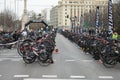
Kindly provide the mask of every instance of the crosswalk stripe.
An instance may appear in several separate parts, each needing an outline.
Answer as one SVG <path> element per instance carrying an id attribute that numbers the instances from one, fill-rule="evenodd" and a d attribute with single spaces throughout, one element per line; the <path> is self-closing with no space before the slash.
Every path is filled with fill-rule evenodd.
<path id="1" fill-rule="evenodd" d="M 17 77 L 15 78 L 20 77 L 29 77 L 29 75 L 14 75 L 14 77 Z"/>
<path id="2" fill-rule="evenodd" d="M 32 78 L 26 78 L 23 80 L 78 80 L 78 79 L 42 79 Z M 79 79 L 80 80 L 84 80 L 83 79 Z M 88 79 L 84 79 L 85 80 L 86 80 Z"/>
<path id="3" fill-rule="evenodd" d="M 43 77 L 46 78 L 44 77 L 49 78 L 57 78 L 57 75 L 42 75 L 42 77 Z"/>
<path id="4" fill-rule="evenodd" d="M 0 61 L 3 61 L 10 60 L 10 58 L 1 58 Z"/>
<path id="5" fill-rule="evenodd" d="M 5 60 L 12 61 L 19 61 L 23 59 L 21 58 L 0 58 L 0 61 L 7 61 Z"/>
<path id="6" fill-rule="evenodd" d="M 113 76 L 99 76 L 99 78 L 104 79 L 113 79 Z"/>
<path id="7" fill-rule="evenodd" d="M 76 60 L 74 60 L 64 60 L 67 62 L 72 62 Z"/>
<path id="8" fill-rule="evenodd" d="M 80 61 L 87 62 L 93 62 L 93 60 L 82 60 Z"/>
<path id="9" fill-rule="evenodd" d="M 21 59 L 11 59 L 11 61 L 19 61 L 23 59 Z"/>
<path id="10" fill-rule="evenodd" d="M 77 79 L 75 78 L 79 79 L 77 78 L 82 79 L 87 78 L 84 76 L 75 76 L 71 75 L 70 78 L 74 78 Z"/>
<path id="11" fill-rule="evenodd" d="M 74 60 L 70 59 L 72 60 L 64 60 L 67 62 L 72 62 L 77 61 L 88 62 L 93 62 L 93 60 L 83 60 L 77 59 L 79 60 Z"/>

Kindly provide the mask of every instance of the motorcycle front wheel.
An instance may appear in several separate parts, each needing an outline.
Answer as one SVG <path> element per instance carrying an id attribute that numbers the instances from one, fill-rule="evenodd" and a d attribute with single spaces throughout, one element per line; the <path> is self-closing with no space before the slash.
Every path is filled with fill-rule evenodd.
<path id="1" fill-rule="evenodd" d="M 38 60 L 40 61 L 38 61 L 40 65 L 44 66 L 48 66 L 50 64 L 50 60 L 47 53 L 43 53 L 39 54 Z"/>
<path id="2" fill-rule="evenodd" d="M 36 56 L 34 57 L 23 57 L 24 62 L 28 64 L 30 64 L 34 62 L 35 62 L 36 58 Z"/>

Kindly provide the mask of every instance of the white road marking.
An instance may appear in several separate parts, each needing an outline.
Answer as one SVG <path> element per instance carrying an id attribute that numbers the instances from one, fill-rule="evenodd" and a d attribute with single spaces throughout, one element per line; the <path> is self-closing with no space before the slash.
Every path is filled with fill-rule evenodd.
<path id="1" fill-rule="evenodd" d="M 67 62 L 79 61 L 86 62 L 93 62 L 93 60 L 82 60 L 78 59 L 76 60 L 72 59 L 74 60 L 70 59 L 72 60 L 64 60 Z"/>
<path id="2" fill-rule="evenodd" d="M 21 58 L 19 55 L 17 56 L 11 56 L 14 58 Z"/>
<path id="3" fill-rule="evenodd" d="M 70 78 L 81 79 L 87 78 L 84 76 L 75 76 L 71 75 Z"/>
<path id="4" fill-rule="evenodd" d="M 76 60 L 74 60 L 64 60 L 67 62 L 72 62 Z"/>
<path id="5" fill-rule="evenodd" d="M 1 75 L 0 75 L 1 78 L 3 76 Z"/>
<path id="6" fill-rule="evenodd" d="M 18 61 L 22 60 L 22 58 L 0 58 L 0 61 Z"/>
<path id="7" fill-rule="evenodd" d="M 81 60 L 79 61 L 88 62 L 93 62 L 93 60 Z"/>
<path id="8" fill-rule="evenodd" d="M 99 78 L 104 79 L 113 79 L 113 77 L 111 76 L 99 76 Z"/>
<path id="9" fill-rule="evenodd" d="M 23 80 L 76 80 L 76 79 L 37 79 L 37 78 L 27 78 Z M 87 80 L 87 79 L 84 79 L 84 80 Z M 78 79 L 77 79 L 78 80 Z"/>
<path id="10" fill-rule="evenodd" d="M 42 75 L 42 77 L 47 78 L 57 78 L 57 75 Z"/>
<path id="11" fill-rule="evenodd" d="M 56 59 L 54 59 L 52 60 L 56 62 Z"/>
<path id="12" fill-rule="evenodd" d="M 0 54 L 2 56 L 14 56 L 14 54 Z"/>
<path id="13" fill-rule="evenodd" d="M 11 61 L 19 61 L 23 59 L 20 58 L 18 59 L 11 59 Z"/>
<path id="14" fill-rule="evenodd" d="M 3 61 L 10 60 L 10 58 L 1 58 L 0 61 Z"/>
<path id="15" fill-rule="evenodd" d="M 29 75 L 14 75 L 14 77 L 17 77 L 15 78 L 20 77 L 29 77 Z"/>
<path id="16" fill-rule="evenodd" d="M 23 80 L 43 80 L 44 79 L 28 78 Z M 44 80 L 45 80 L 45 79 Z"/>
<path id="17" fill-rule="evenodd" d="M 19 55 L 11 54 L 0 54 L 0 56 L 5 56 L 18 58 L 21 57 Z"/>

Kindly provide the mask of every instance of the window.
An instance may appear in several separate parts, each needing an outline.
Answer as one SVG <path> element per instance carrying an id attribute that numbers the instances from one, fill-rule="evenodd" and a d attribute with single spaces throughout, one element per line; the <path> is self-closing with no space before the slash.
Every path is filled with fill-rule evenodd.
<path id="1" fill-rule="evenodd" d="M 64 24 L 67 25 L 67 23 Z"/>
<path id="2" fill-rule="evenodd" d="M 104 1 L 101 3 L 104 4 Z"/>
<path id="3" fill-rule="evenodd" d="M 90 1 L 89 4 L 91 4 Z"/>
<path id="4" fill-rule="evenodd" d="M 79 3 L 75 1 L 74 3 Z"/>

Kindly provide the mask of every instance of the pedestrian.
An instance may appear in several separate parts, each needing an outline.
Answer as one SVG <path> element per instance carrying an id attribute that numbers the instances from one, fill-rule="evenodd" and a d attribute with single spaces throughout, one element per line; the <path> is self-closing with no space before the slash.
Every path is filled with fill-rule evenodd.
<path id="1" fill-rule="evenodd" d="M 28 31 L 24 30 L 22 32 L 23 39 L 26 39 L 27 37 L 27 32 Z"/>
<path id="2" fill-rule="evenodd" d="M 118 38 L 118 33 L 116 32 L 115 31 L 112 35 L 112 39 L 113 39 L 117 40 Z"/>
<path id="3" fill-rule="evenodd" d="M 19 37 L 17 31 L 15 31 L 15 34 L 14 32 L 13 37 L 14 41 L 17 41 Z"/>

